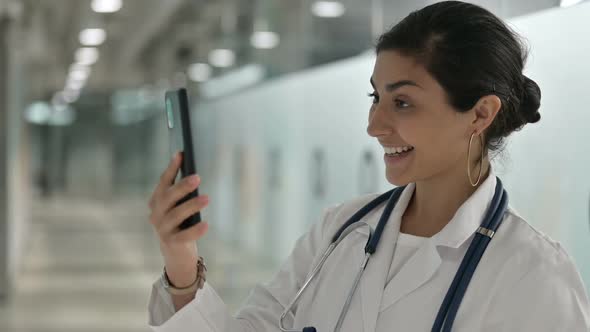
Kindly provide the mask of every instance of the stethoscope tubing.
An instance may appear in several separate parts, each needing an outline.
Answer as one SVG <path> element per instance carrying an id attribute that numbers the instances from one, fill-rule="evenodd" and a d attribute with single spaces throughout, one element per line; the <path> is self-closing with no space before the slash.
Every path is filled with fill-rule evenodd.
<path id="1" fill-rule="evenodd" d="M 355 213 L 347 222 L 342 225 L 332 238 L 330 244 L 294 298 L 285 309 L 280 318 L 279 325 L 282 332 L 299 332 L 299 330 L 288 330 L 283 325 L 283 320 L 308 286 L 317 275 L 329 256 L 340 242 L 355 229 L 362 226 L 369 226 L 369 236 L 365 249 L 365 256 L 350 290 L 334 330 L 339 332 L 363 273 L 371 256 L 375 252 L 386 224 L 394 207 L 406 186 L 395 188 L 377 197 Z M 502 222 L 508 203 L 508 195 L 503 188 L 501 181 L 498 177 L 493 199 L 481 225 L 486 232 L 476 232 L 442 303 L 432 328 L 432 332 L 450 332 L 460 305 L 474 273 L 490 241 Z M 378 224 L 374 231 L 367 223 L 358 221 L 372 210 L 387 200 L 387 202 Z M 302 332 L 317 331 L 312 327 L 305 327 Z"/>
<path id="2" fill-rule="evenodd" d="M 447 292 L 439 310 L 432 328 L 432 332 L 444 331 L 445 332 L 451 331 L 453 323 L 467 288 L 478 264 L 491 239 L 491 238 L 480 233 L 476 232 L 473 239 Z M 489 207 L 489 211 L 494 211 L 494 214 L 487 213 L 481 227 L 489 229 L 495 232 L 501 223 L 505 211 L 507 206 L 508 196 L 502 185 L 501 180 L 497 179 L 494 197 Z"/>
<path id="3" fill-rule="evenodd" d="M 338 232 L 339 236 L 331 243 L 325 251 L 320 260 L 315 266 L 313 270 L 293 299 L 285 308 L 279 320 L 279 328 L 284 332 L 300 332 L 297 330 L 292 330 L 286 329 L 283 325 L 283 321 L 286 316 L 295 303 L 297 302 L 304 291 L 316 276 L 318 275 L 319 271 L 323 266 L 325 261 L 340 242 L 349 234 L 357 228 L 364 226 L 369 227 L 369 238 L 373 237 L 373 230 L 366 222 L 356 222 L 349 226 L 350 227 L 343 228 Z M 342 310 L 339 319 L 338 324 L 341 325 L 344 317 L 350 303 L 361 277 L 370 257 L 370 254 L 366 254 L 364 259 L 356 276 L 353 287 L 350 291 L 346 302 L 344 306 L 346 310 Z"/>

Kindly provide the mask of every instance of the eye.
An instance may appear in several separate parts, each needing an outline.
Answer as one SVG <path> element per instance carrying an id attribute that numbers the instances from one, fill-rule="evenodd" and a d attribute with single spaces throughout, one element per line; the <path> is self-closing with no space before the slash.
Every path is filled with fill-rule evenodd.
<path id="1" fill-rule="evenodd" d="M 406 102 L 400 99 L 396 99 L 395 98 L 394 103 L 396 107 L 397 108 L 404 109 L 409 108 L 409 104 Z M 403 106 L 406 105 L 408 106 Z"/>
<path id="2" fill-rule="evenodd" d="M 377 104 L 379 101 L 379 96 L 375 93 L 377 92 L 371 92 L 373 93 L 368 93 L 368 96 L 373 98 L 372 102 L 373 104 Z"/>

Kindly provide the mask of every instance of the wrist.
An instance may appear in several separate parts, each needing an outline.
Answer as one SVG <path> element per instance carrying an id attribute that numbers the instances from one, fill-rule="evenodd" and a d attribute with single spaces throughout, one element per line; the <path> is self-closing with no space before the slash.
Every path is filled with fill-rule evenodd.
<path id="1" fill-rule="evenodd" d="M 195 281 L 195 277 L 197 274 L 197 269 L 196 260 L 190 265 L 183 265 L 177 266 L 165 264 L 165 271 L 169 281 L 174 287 L 180 288 L 184 288 L 190 285 Z"/>
<path id="2" fill-rule="evenodd" d="M 207 270 L 202 257 L 199 257 L 195 265 L 197 267 L 193 270 L 196 270 L 193 275 L 193 279 L 187 286 L 179 284 L 182 283 L 186 274 L 182 274 L 182 279 L 173 279 L 170 277 L 166 267 L 164 269 L 161 279 L 164 287 L 167 291 L 173 295 L 186 295 L 193 294 L 199 289 L 203 288 L 206 280 L 205 272 Z"/>

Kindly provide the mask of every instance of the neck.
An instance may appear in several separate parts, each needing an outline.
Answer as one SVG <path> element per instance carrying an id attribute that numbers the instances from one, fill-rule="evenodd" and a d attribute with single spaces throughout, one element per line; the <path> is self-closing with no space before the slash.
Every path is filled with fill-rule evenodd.
<path id="1" fill-rule="evenodd" d="M 489 175 L 489 163 L 486 157 L 484 160 L 481 179 L 476 187 L 472 186 L 467 177 L 465 169 L 457 166 L 455 170 L 442 174 L 438 174 L 431 178 L 416 182 L 415 190 L 402 219 L 401 232 L 418 236 L 429 237 L 433 236 L 445 227 L 450 221 L 459 208 L 477 189 Z M 476 180 L 479 173 L 479 167 L 475 172 L 472 171 L 472 181 Z"/>

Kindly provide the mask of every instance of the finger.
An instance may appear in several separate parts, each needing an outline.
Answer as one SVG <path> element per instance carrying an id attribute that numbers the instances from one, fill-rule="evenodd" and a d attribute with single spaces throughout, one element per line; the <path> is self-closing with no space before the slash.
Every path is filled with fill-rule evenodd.
<path id="1" fill-rule="evenodd" d="M 182 158 L 180 153 L 176 152 L 173 156 L 165 171 L 161 174 L 159 182 L 154 190 L 151 197 L 149 201 L 149 205 L 152 209 L 155 205 L 155 203 L 161 193 L 173 184 L 175 178 L 179 168 L 180 164 Z"/>
<path id="2" fill-rule="evenodd" d="M 194 226 L 176 233 L 172 235 L 172 241 L 179 243 L 190 242 L 198 240 L 205 235 L 208 230 L 208 222 L 202 221 Z"/>
<path id="3" fill-rule="evenodd" d="M 152 209 L 152 213 L 150 216 L 150 223 L 155 226 L 158 227 L 163 220 L 165 215 L 173 208 L 177 205 L 177 202 L 196 189 L 200 183 L 200 177 L 197 175 L 193 175 L 183 179 L 178 183 L 167 189 L 167 192 L 160 195 L 157 202 L 157 205 L 155 201 Z"/>
<path id="4" fill-rule="evenodd" d="M 187 177 L 183 179 L 179 182 L 166 190 L 166 192 L 161 196 L 161 200 L 159 209 L 163 210 L 164 213 L 174 207 L 177 203 L 181 199 L 195 190 L 200 184 L 201 180 L 199 176 L 196 174 Z"/>
<path id="5" fill-rule="evenodd" d="M 159 226 L 159 233 L 163 235 L 174 233 L 176 228 L 185 220 L 189 217 L 199 212 L 209 204 L 209 198 L 206 194 L 193 199 L 189 200 L 169 211 L 162 219 L 162 221 Z"/>

